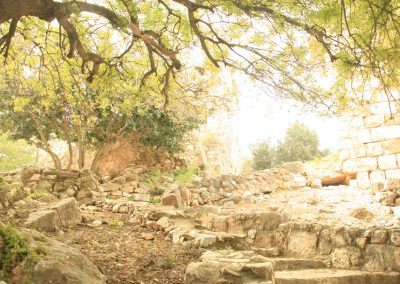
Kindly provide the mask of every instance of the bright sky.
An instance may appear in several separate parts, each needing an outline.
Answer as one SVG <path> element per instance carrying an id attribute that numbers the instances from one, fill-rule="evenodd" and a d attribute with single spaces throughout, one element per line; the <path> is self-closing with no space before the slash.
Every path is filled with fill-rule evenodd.
<path id="1" fill-rule="evenodd" d="M 303 122 L 311 129 L 315 130 L 318 134 L 320 142 L 320 149 L 328 148 L 332 150 L 337 150 L 339 140 L 343 133 L 343 125 L 339 118 L 327 117 L 322 117 L 315 113 L 306 112 L 302 107 L 300 103 L 278 100 L 271 95 L 266 94 L 265 91 L 252 85 L 247 79 L 242 76 L 234 78 L 238 88 L 239 96 L 239 108 L 236 112 L 235 119 L 236 128 L 239 139 L 240 148 L 244 156 L 250 156 L 250 146 L 262 140 L 270 138 L 271 143 L 283 138 L 289 124 L 297 120 Z"/>

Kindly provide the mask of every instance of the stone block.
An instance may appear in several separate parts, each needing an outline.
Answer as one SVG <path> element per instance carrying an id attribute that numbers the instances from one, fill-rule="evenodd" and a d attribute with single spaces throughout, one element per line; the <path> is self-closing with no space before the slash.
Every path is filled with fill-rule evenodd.
<path id="1" fill-rule="evenodd" d="M 369 188 L 371 185 L 371 183 L 369 177 L 369 173 L 367 172 L 358 172 L 357 175 L 357 179 L 356 177 L 358 187 L 365 189 Z"/>
<path id="2" fill-rule="evenodd" d="M 400 231 L 398 228 L 397 230 L 393 230 L 391 233 L 390 239 L 392 244 L 398 247 L 399 245 L 400 247 Z"/>
<path id="3" fill-rule="evenodd" d="M 135 189 L 132 185 L 128 184 L 123 184 L 125 185 L 121 185 L 121 191 L 127 193 L 132 193 L 136 190 Z"/>
<path id="4" fill-rule="evenodd" d="M 377 171 L 372 171 L 369 173 L 369 177 L 370 181 L 371 184 L 379 182 L 384 182 L 386 177 L 385 174 L 385 172 L 381 170 L 375 170 Z"/>
<path id="5" fill-rule="evenodd" d="M 77 179 L 79 176 L 79 172 L 77 171 L 71 170 L 73 171 L 65 170 L 57 170 L 55 174 L 57 175 L 58 179 L 63 179 L 61 180 L 68 179 Z M 51 172 L 50 174 L 52 174 Z"/>
<path id="6" fill-rule="evenodd" d="M 387 179 L 391 178 L 400 179 L 400 169 L 394 169 L 392 170 L 386 170 L 385 173 Z"/>
<path id="7" fill-rule="evenodd" d="M 400 125 L 392 125 L 390 126 L 383 126 L 371 129 L 370 128 L 372 138 L 371 142 L 374 141 L 380 141 L 384 140 L 400 138 Z"/>
<path id="8" fill-rule="evenodd" d="M 364 144 L 359 143 L 361 144 L 354 144 L 353 148 L 352 149 L 352 156 L 358 158 L 366 157 L 367 156 L 366 149 L 364 145 Z"/>
<path id="9" fill-rule="evenodd" d="M 292 189 L 296 189 L 301 188 L 306 186 L 307 182 L 307 178 L 301 175 L 296 175 L 293 177 L 293 181 L 290 185 L 291 190 Z"/>
<path id="10" fill-rule="evenodd" d="M 161 199 L 161 204 L 164 205 L 173 206 L 176 208 L 182 208 L 183 206 L 183 204 L 181 198 L 177 194 L 173 193 L 165 195 Z"/>
<path id="11" fill-rule="evenodd" d="M 388 189 L 390 191 L 395 191 L 399 189 L 400 189 L 400 179 L 398 178 L 388 178 L 386 181 L 386 189 Z"/>
<path id="12" fill-rule="evenodd" d="M 67 198 L 54 203 L 48 205 L 46 208 L 53 210 L 55 210 L 58 214 L 60 218 L 61 224 L 63 226 L 69 226 L 77 224 L 81 222 L 81 216 L 77 201 L 73 198 Z"/>
<path id="13" fill-rule="evenodd" d="M 356 116 L 357 117 L 353 117 L 349 122 L 350 127 L 353 129 L 360 129 L 364 128 L 364 121 L 362 117 Z"/>
<path id="14" fill-rule="evenodd" d="M 400 253 L 400 248 L 392 246 L 377 244 L 367 245 L 365 252 L 365 263 L 362 270 L 375 271 L 398 271 L 400 268 L 400 263 L 399 259 Z"/>
<path id="15" fill-rule="evenodd" d="M 179 188 L 183 203 L 187 206 L 191 204 L 192 200 L 192 195 L 190 190 L 185 188 Z"/>
<path id="16" fill-rule="evenodd" d="M 366 157 L 364 158 L 358 158 L 346 160 L 343 164 L 343 171 L 348 173 L 359 172 L 365 171 L 376 170 L 378 165 L 377 162 L 377 158 L 370 157 Z"/>
<path id="17" fill-rule="evenodd" d="M 119 184 L 109 183 L 108 183 L 103 185 L 103 190 L 106 192 L 110 192 L 117 191 L 119 190 L 121 186 Z"/>
<path id="18" fill-rule="evenodd" d="M 360 129 L 356 134 L 356 139 L 358 143 L 355 144 L 361 144 L 365 143 L 372 142 L 372 137 L 369 129 Z"/>
<path id="19" fill-rule="evenodd" d="M 55 210 L 40 210 L 42 211 L 37 211 L 30 214 L 25 224 L 26 226 L 27 227 L 35 229 L 39 231 L 52 232 L 56 231 L 61 225 L 60 217 L 59 216 Z"/>
<path id="20" fill-rule="evenodd" d="M 385 125 L 396 125 L 400 124 L 400 114 L 399 112 L 397 113 L 389 114 L 385 115 Z"/>
<path id="21" fill-rule="evenodd" d="M 388 238 L 388 234 L 386 230 L 382 229 L 378 230 L 376 230 L 372 231 L 371 236 L 371 243 L 378 244 L 384 244 Z"/>
<path id="22" fill-rule="evenodd" d="M 382 147 L 385 154 L 389 154 L 400 153 L 400 139 L 389 139 L 391 140 L 386 140 L 381 142 Z"/>
<path id="23" fill-rule="evenodd" d="M 317 246 L 317 242 L 318 238 L 316 233 L 304 231 L 302 230 L 292 230 L 289 236 L 288 237 L 288 252 L 303 255 L 311 254 L 315 253 Z"/>
<path id="24" fill-rule="evenodd" d="M 247 252 L 234 251 L 224 251 L 212 252 L 210 251 L 203 254 L 201 258 L 201 262 L 193 262 L 188 265 L 186 269 L 184 283 L 265 283 L 275 283 L 274 265 L 270 260 L 262 256 Z"/>
<path id="25" fill-rule="evenodd" d="M 385 191 L 385 186 L 384 182 L 373 182 L 371 185 L 371 186 L 373 193 L 376 193 Z"/>
<path id="26" fill-rule="evenodd" d="M 379 156 L 383 154 L 384 153 L 382 144 L 378 142 L 373 142 L 375 143 L 371 143 L 365 144 L 366 155 L 371 157 L 375 156 Z"/>
<path id="27" fill-rule="evenodd" d="M 381 192 L 379 198 L 380 196 L 379 200 L 383 205 L 388 206 L 393 206 L 396 198 L 396 194 L 392 192 Z"/>
<path id="28" fill-rule="evenodd" d="M 318 252 L 323 255 L 328 255 L 330 254 L 332 250 L 331 233 L 329 230 L 322 230 L 320 233 L 319 237 L 318 248 Z"/>
<path id="29" fill-rule="evenodd" d="M 396 155 L 386 155 L 378 157 L 378 165 L 379 169 L 383 170 L 396 169 L 397 167 L 397 159 Z"/>
<path id="30" fill-rule="evenodd" d="M 331 262 L 333 267 L 336 268 L 345 269 L 349 269 L 351 266 L 350 258 L 349 256 L 346 248 L 336 248 L 331 255 Z"/>
<path id="31" fill-rule="evenodd" d="M 395 103 L 386 101 L 387 102 L 382 102 L 370 104 L 370 106 L 371 114 L 378 115 L 383 115 L 390 114 L 396 112 L 396 107 Z"/>
<path id="32" fill-rule="evenodd" d="M 380 126 L 384 124 L 385 120 L 385 116 L 383 115 L 373 115 L 364 118 L 364 123 L 365 127 L 370 128 L 372 128 Z"/>
<path id="33" fill-rule="evenodd" d="M 151 198 L 150 194 L 133 193 L 131 196 L 133 197 L 131 197 L 133 201 L 142 201 L 149 202 Z"/>

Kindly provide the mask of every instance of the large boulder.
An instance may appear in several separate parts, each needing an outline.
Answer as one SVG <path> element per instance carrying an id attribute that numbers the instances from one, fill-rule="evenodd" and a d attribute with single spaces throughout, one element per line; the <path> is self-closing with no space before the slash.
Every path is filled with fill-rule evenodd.
<path id="1" fill-rule="evenodd" d="M 28 218 L 25 225 L 30 228 L 33 228 L 39 231 L 44 231 L 51 232 L 55 231 L 59 228 L 74 225 L 80 223 L 82 218 L 78 205 L 77 201 L 73 198 L 68 198 L 50 204 L 38 211 L 31 213 Z"/>
<path id="2" fill-rule="evenodd" d="M 70 283 L 79 284 L 106 284 L 106 277 L 102 275 L 98 268 L 78 250 L 46 237 L 35 231 L 25 230 L 18 231 L 14 230 L 7 230 L 8 234 L 12 234 L 23 242 L 23 246 L 29 248 L 29 253 L 23 256 L 22 262 L 13 264 L 15 265 L 7 278 L 13 279 L 10 283 L 21 284 L 29 283 L 34 284 L 47 284 L 45 283 L 60 284 Z"/>

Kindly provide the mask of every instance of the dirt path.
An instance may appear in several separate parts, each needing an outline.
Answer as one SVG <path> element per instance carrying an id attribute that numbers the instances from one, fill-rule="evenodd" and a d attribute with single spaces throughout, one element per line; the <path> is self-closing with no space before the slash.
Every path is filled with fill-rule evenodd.
<path id="1" fill-rule="evenodd" d="M 53 236 L 58 240 L 66 244 L 77 248 L 91 260 L 94 264 L 98 266 L 102 273 L 107 276 L 109 283 L 182 283 L 186 267 L 188 263 L 196 259 L 201 255 L 201 250 L 172 245 L 170 241 L 166 241 L 164 236 L 159 233 L 154 233 L 140 227 L 127 224 L 119 224 L 114 215 L 106 217 L 102 216 L 104 220 L 109 221 L 111 225 L 106 224 L 96 227 L 92 227 L 81 225 L 70 228 L 63 233 Z M 145 240 L 140 236 L 144 233 L 149 233 L 154 236 L 154 240 Z"/>

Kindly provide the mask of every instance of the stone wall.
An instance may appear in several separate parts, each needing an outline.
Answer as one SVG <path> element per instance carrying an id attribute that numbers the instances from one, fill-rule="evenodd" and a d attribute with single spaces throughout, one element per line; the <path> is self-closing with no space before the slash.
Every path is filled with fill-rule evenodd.
<path id="1" fill-rule="evenodd" d="M 93 191 L 97 190 L 97 182 L 89 169 L 80 171 L 74 170 L 37 169 L 39 168 L 31 168 L 25 168 L 21 170 L 20 177 L 24 190 L 31 193 L 38 192 L 42 192 L 51 193 L 51 195 L 61 199 L 71 197 L 75 197 L 79 204 L 89 204 L 94 203 Z"/>
<path id="2" fill-rule="evenodd" d="M 372 94 L 369 101 L 361 107 L 351 116 L 347 117 L 349 127 L 341 146 L 340 154 L 340 158 L 342 162 L 342 170 L 346 173 L 356 173 L 356 185 L 362 188 L 369 188 L 375 183 L 384 182 L 390 179 L 400 178 L 400 108 L 397 102 L 389 102 L 385 94 Z"/>

